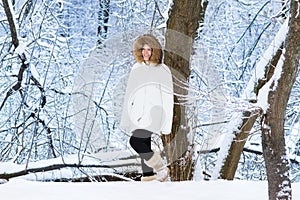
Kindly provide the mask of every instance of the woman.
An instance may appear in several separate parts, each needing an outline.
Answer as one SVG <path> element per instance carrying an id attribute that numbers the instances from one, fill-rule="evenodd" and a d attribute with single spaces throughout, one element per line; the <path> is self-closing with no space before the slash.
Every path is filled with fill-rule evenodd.
<path id="1" fill-rule="evenodd" d="M 140 181 L 149 181 L 154 180 L 165 181 L 168 175 L 168 168 L 164 166 L 163 161 L 159 152 L 153 152 L 151 148 L 151 137 L 153 133 L 158 134 L 170 134 L 171 132 L 173 113 L 173 88 L 172 75 L 170 69 L 162 63 L 162 49 L 158 40 L 154 36 L 147 34 L 136 39 L 133 46 L 133 53 L 136 61 L 131 70 L 128 80 L 120 126 L 126 131 L 132 133 L 129 142 L 132 148 L 138 153 L 141 158 L 142 170 L 143 174 Z"/>

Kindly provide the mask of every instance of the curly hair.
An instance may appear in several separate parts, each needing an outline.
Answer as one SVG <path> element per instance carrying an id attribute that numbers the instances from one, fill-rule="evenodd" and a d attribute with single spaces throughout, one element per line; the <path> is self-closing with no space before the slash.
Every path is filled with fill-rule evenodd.
<path id="1" fill-rule="evenodd" d="M 142 49 L 145 44 L 146 44 L 151 47 L 152 51 L 152 54 L 149 60 L 150 63 L 157 64 L 161 64 L 163 55 L 162 48 L 157 38 L 150 34 L 146 34 L 141 36 L 136 39 L 133 45 L 133 53 L 135 58 L 137 62 L 142 62 L 144 61 L 142 53 Z"/>

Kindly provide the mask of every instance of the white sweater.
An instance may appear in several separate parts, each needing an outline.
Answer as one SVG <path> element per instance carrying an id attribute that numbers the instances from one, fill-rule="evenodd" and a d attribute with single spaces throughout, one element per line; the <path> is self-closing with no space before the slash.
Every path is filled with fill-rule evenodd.
<path id="1" fill-rule="evenodd" d="M 137 129 L 145 129 L 155 133 L 171 134 L 173 114 L 173 84 L 171 70 L 165 64 L 153 65 L 147 65 L 144 63 L 136 63 L 131 70 L 128 80 L 124 101 L 120 125 L 121 128 L 128 132 L 131 132 Z"/>

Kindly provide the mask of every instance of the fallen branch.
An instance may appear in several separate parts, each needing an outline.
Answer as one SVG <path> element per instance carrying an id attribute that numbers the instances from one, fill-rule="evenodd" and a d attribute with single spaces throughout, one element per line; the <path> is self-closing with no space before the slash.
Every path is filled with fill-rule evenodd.
<path id="1" fill-rule="evenodd" d="M 0 179 L 4 179 L 8 180 L 11 178 L 22 176 L 32 173 L 44 172 L 49 171 L 56 170 L 64 168 L 104 168 L 108 168 L 127 167 L 130 165 L 135 166 L 139 164 L 134 163 L 128 164 L 130 163 L 126 163 L 124 164 L 119 164 L 105 165 L 89 164 L 85 165 L 81 164 L 55 164 L 47 166 L 40 167 L 34 168 L 30 168 L 15 172 L 9 173 L 0 174 Z"/>

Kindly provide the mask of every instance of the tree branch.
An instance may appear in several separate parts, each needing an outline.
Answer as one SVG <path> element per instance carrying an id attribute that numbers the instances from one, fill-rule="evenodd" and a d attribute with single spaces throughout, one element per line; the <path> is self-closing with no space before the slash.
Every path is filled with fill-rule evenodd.
<path id="1" fill-rule="evenodd" d="M 90 165 L 76 164 L 55 164 L 47 166 L 34 168 L 28 168 L 20 171 L 9 173 L 0 174 L 0 179 L 4 179 L 8 180 L 11 178 L 22 176 L 32 173 L 44 172 L 49 171 L 56 170 L 69 167 L 70 168 L 114 168 L 128 166 L 130 165 L 127 163 L 123 164 L 107 165 L 88 164 Z M 131 165 L 137 165 L 139 164 L 133 163 Z"/>
<path id="2" fill-rule="evenodd" d="M 19 45 L 19 39 L 18 41 L 16 26 L 14 21 L 13 14 L 11 10 L 11 8 L 9 4 L 8 0 L 2 0 L 4 9 L 7 17 L 11 33 L 12 41 L 13 44 L 16 49 Z"/>

